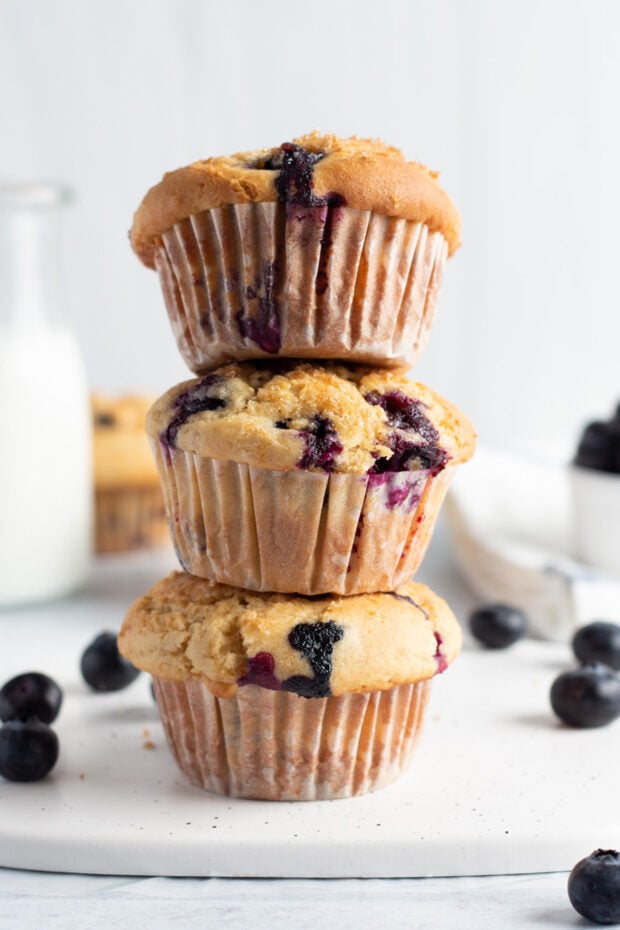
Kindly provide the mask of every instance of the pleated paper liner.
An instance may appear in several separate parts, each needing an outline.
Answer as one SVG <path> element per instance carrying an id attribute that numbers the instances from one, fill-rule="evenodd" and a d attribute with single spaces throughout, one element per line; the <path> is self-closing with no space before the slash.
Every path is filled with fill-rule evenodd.
<path id="1" fill-rule="evenodd" d="M 304 801 L 350 797 L 376 790 L 394 781 L 408 765 L 419 734 L 430 689 L 430 680 L 396 686 L 390 690 L 307 699 L 286 691 L 272 691 L 252 685 L 239 688 L 234 698 L 217 698 L 199 681 L 169 681 L 155 677 L 154 688 L 168 744 L 180 768 L 192 782 L 209 791 L 234 797 L 288 801 Z"/>
<path id="2" fill-rule="evenodd" d="M 95 493 L 95 550 L 99 553 L 113 553 L 155 547 L 168 542 L 168 527 L 161 488 L 157 486 L 98 489 Z"/>
<path id="3" fill-rule="evenodd" d="M 431 233 L 424 224 L 344 207 L 297 207 L 276 203 L 236 204 L 206 211 L 183 220 L 162 235 L 156 250 L 155 262 L 179 351 L 190 369 L 198 374 L 227 361 L 272 356 L 331 359 L 390 366 L 413 364 L 424 347 L 431 328 L 447 252 L 447 244 L 441 233 Z"/>
<path id="4" fill-rule="evenodd" d="M 171 533 L 180 562 L 188 573 L 251 590 L 312 595 L 324 593 L 347 594 L 392 590 L 411 578 L 425 554 L 437 515 L 457 466 L 449 466 L 437 474 L 427 470 L 369 475 L 315 473 L 300 470 L 276 471 L 202 457 L 153 442 Z"/>

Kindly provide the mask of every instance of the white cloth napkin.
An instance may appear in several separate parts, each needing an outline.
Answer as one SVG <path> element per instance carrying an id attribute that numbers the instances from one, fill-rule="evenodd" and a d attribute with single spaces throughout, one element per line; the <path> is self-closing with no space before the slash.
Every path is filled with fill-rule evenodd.
<path id="1" fill-rule="evenodd" d="M 572 503 L 568 467 L 482 447 L 470 464 L 457 475 L 446 504 L 446 513 L 458 564 L 466 580 L 476 595 L 483 600 L 510 603 L 522 608 L 529 615 L 531 635 L 546 639 L 563 640 L 570 638 L 577 627 L 595 619 L 620 620 L 620 578 L 580 563 L 573 556 Z"/>

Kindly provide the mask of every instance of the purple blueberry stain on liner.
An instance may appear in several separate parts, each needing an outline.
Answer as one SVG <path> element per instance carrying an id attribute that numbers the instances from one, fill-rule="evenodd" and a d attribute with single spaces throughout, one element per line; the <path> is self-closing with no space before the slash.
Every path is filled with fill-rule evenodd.
<path id="1" fill-rule="evenodd" d="M 242 338 L 250 340 L 262 350 L 269 354 L 277 354 L 281 347 L 280 318 L 274 294 L 275 275 L 276 271 L 274 262 L 268 260 L 263 263 L 263 280 L 262 295 L 259 287 L 246 287 L 245 296 L 248 301 L 258 301 L 258 313 L 256 317 L 249 316 L 245 308 L 241 308 L 236 315 L 237 325 Z"/>
<path id="2" fill-rule="evenodd" d="M 325 293 L 329 285 L 327 266 L 332 243 L 334 225 L 343 217 L 340 208 L 346 206 L 346 198 L 333 190 L 319 197 L 314 190 L 314 172 L 316 164 L 326 156 L 325 152 L 312 152 L 294 143 L 284 142 L 271 157 L 248 167 L 278 172 L 274 184 L 279 201 L 285 205 L 287 222 L 311 223 L 323 227 L 319 262 L 315 282 L 315 292 L 319 296 Z M 281 345 L 278 314 L 275 310 L 277 328 L 270 324 L 267 330 L 263 327 L 257 327 L 239 311 L 237 315 L 237 323 L 243 337 L 251 340 L 266 352 L 279 352 Z M 267 348 L 277 344 L 277 348 Z"/>
<path id="3" fill-rule="evenodd" d="M 338 207 L 343 205 L 337 205 L 332 203 L 333 209 L 328 210 L 325 218 L 324 229 L 321 241 L 321 248 L 318 267 L 315 280 L 315 293 L 320 297 L 327 291 L 329 284 L 328 265 L 330 253 L 333 242 L 334 229 L 336 225 L 342 217 L 343 213 Z"/>
<path id="4" fill-rule="evenodd" d="M 206 376 L 176 397 L 173 406 L 178 410 L 166 428 L 160 435 L 160 442 L 168 449 L 175 447 L 176 439 L 179 430 L 192 415 L 205 411 L 220 409 L 226 406 L 226 401 L 222 398 L 210 395 L 210 391 L 213 387 L 222 383 L 225 379 L 221 375 L 211 374 Z"/>
<path id="5" fill-rule="evenodd" d="M 410 472 L 405 472 L 401 478 L 400 476 L 404 469 L 397 471 L 391 471 L 375 472 L 371 470 L 368 474 L 368 487 L 373 488 L 385 486 L 385 506 L 390 510 L 400 507 L 409 513 L 413 512 L 419 504 L 422 494 L 423 487 L 426 482 L 428 469 L 420 469 Z"/>

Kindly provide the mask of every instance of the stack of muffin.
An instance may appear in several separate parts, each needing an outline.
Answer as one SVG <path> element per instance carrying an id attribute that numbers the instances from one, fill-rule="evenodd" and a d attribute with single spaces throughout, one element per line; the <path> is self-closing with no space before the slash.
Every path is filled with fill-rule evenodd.
<path id="1" fill-rule="evenodd" d="M 137 666 L 151 673 L 166 735 L 177 762 L 190 779 L 208 790 L 241 797 L 293 800 L 344 797 L 376 789 L 397 777 L 408 761 L 418 735 L 432 677 L 445 670 L 460 649 L 460 630 L 448 605 L 423 585 L 411 580 L 425 552 L 438 511 L 456 466 L 471 457 L 475 440 L 470 422 L 451 404 L 406 375 L 428 337 L 445 260 L 459 245 L 459 215 L 432 172 L 378 141 L 314 134 L 272 149 L 198 162 L 169 174 L 147 194 L 134 219 L 131 243 L 144 264 L 157 269 L 179 350 L 197 377 L 170 390 L 152 406 L 146 422 L 162 484 L 170 529 L 183 570 L 164 579 L 130 608 L 119 637 L 119 649 Z"/>

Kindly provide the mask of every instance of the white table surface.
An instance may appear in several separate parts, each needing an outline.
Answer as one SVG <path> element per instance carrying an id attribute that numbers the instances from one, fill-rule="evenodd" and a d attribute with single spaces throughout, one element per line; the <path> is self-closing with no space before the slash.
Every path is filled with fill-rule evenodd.
<path id="1" fill-rule="evenodd" d="M 252 930 L 318 927 L 367 928 L 482 928 L 486 929 L 586 927 L 566 899 L 566 873 L 480 877 L 417 879 L 307 879 L 141 878 L 58 874 L 7 869 L 0 869 L 0 930 L 41 930 L 117 928 L 136 918 L 149 928 L 238 927 L 252 926 Z M 75 596 L 88 609 L 113 597 L 121 618 L 123 609 L 174 564 L 169 553 L 130 559 L 119 583 L 118 563 L 108 560 L 97 563 L 89 589 Z M 419 577 L 448 599 L 458 615 L 464 618 L 474 601 L 455 572 L 443 529 L 439 528 Z M 112 594 L 106 584 L 112 570 L 117 583 Z M 27 636 L 28 609 L 19 612 Z"/>

